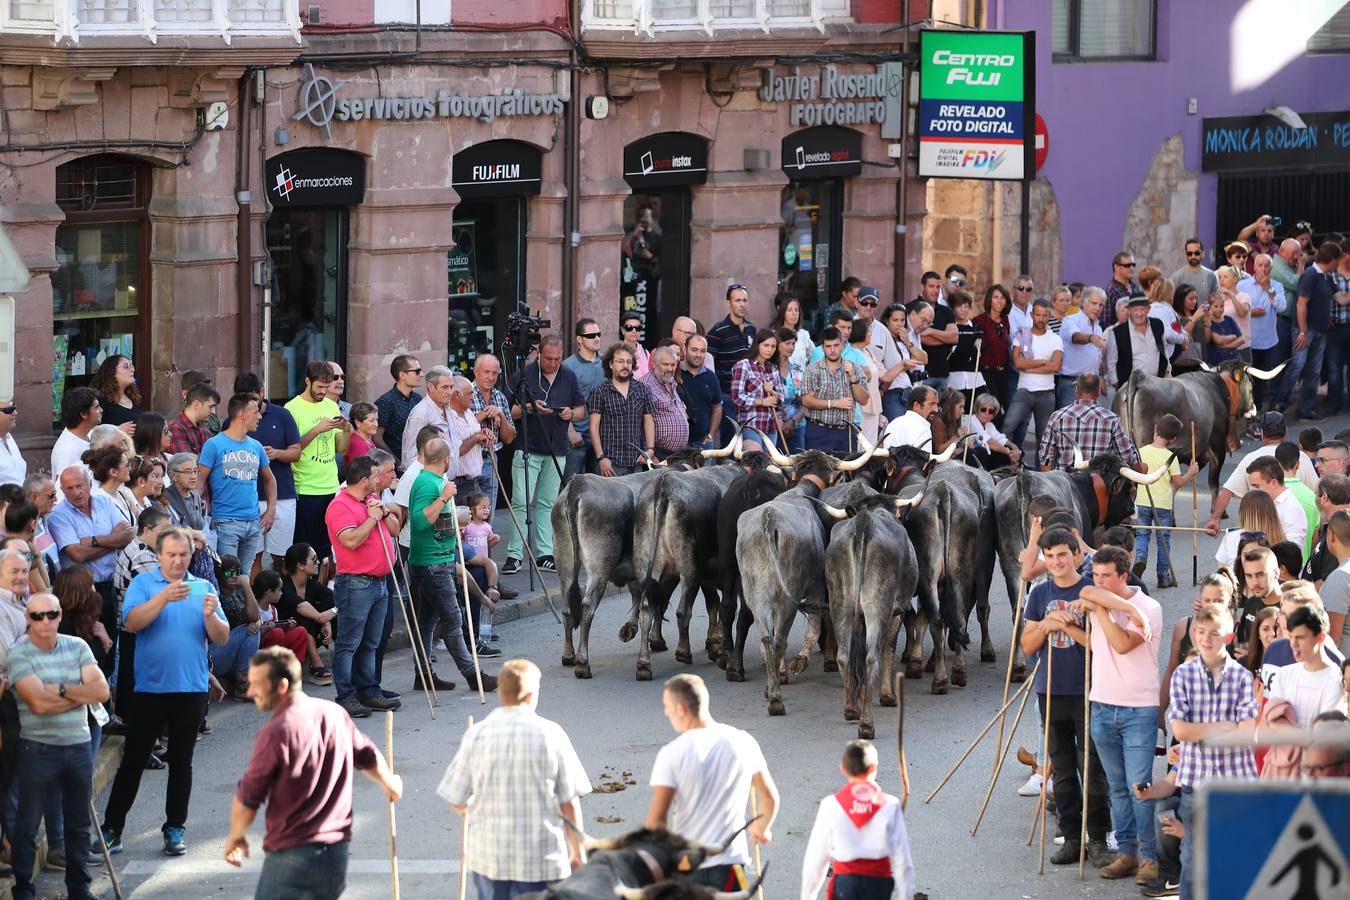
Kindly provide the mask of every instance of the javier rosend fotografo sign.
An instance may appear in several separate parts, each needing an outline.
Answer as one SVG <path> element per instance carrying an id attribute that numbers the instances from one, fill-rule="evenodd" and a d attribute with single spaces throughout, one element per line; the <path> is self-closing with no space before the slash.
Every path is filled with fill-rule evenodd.
<path id="1" fill-rule="evenodd" d="M 924 177 L 947 177 L 998 180 L 1021 180 L 1034 174 L 1035 93 L 1034 88 L 1034 33 L 1015 33 L 927 30 L 920 33 L 919 176 Z"/>

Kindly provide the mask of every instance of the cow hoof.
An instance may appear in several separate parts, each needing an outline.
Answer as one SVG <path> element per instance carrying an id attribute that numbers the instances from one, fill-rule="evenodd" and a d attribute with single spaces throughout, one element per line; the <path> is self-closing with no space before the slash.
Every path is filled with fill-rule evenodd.
<path id="1" fill-rule="evenodd" d="M 720 654 L 715 661 L 718 667 L 723 670 L 727 670 L 729 662 L 729 657 L 725 654 Z"/>
<path id="2" fill-rule="evenodd" d="M 692 664 L 693 660 L 692 654 L 690 651 L 677 649 L 675 655 L 677 662 L 684 664 Z"/>
<path id="3" fill-rule="evenodd" d="M 839 666 L 837 660 L 831 657 L 827 657 L 824 661 L 823 670 L 828 673 L 839 671 Z"/>
<path id="4" fill-rule="evenodd" d="M 994 663 L 997 659 L 997 653 L 991 649 L 989 650 L 982 650 L 980 656 L 981 663 Z"/>
<path id="5" fill-rule="evenodd" d="M 949 682 L 946 681 L 940 682 L 935 681 L 932 686 L 931 693 L 935 695 L 944 695 L 948 694 L 949 688 Z"/>
<path id="6" fill-rule="evenodd" d="M 922 677 L 923 672 L 922 667 L 918 661 L 911 659 L 906 663 L 905 674 L 906 679 L 916 680 Z"/>
<path id="7" fill-rule="evenodd" d="M 882 707 L 896 707 L 897 704 L 895 696 L 890 694 L 883 694 L 879 696 L 879 702 Z"/>
<path id="8" fill-rule="evenodd" d="M 786 716 L 786 710 L 784 703 L 781 699 L 769 700 L 768 710 L 770 716 Z"/>
<path id="9" fill-rule="evenodd" d="M 867 724 L 860 724 L 858 728 L 858 739 L 870 740 L 875 737 L 875 729 L 873 725 Z"/>
<path id="10" fill-rule="evenodd" d="M 853 722 L 860 720 L 860 712 L 855 709 L 844 708 L 844 717 L 845 721 Z"/>
<path id="11" fill-rule="evenodd" d="M 587 662 L 576 666 L 574 670 L 574 675 L 579 679 L 592 679 L 592 674 L 591 667 Z"/>
<path id="12" fill-rule="evenodd" d="M 963 671 L 956 671 L 951 677 L 951 683 L 958 687 L 963 687 L 967 686 L 967 674 Z"/>
<path id="13" fill-rule="evenodd" d="M 645 665 L 639 664 L 636 671 L 636 681 L 653 681 L 653 673 L 650 665 Z"/>
<path id="14" fill-rule="evenodd" d="M 622 642 L 630 642 L 636 637 L 637 631 L 637 625 L 631 622 L 627 622 L 619 629 L 619 636 Z"/>
<path id="15" fill-rule="evenodd" d="M 720 642 L 715 643 L 711 642 L 705 644 L 705 650 L 710 661 L 715 661 L 722 655 L 722 646 Z"/>
<path id="16" fill-rule="evenodd" d="M 809 657 L 800 655 L 793 658 L 788 664 L 786 668 L 786 672 L 789 677 L 802 674 L 807 668 L 809 664 Z"/>
<path id="17" fill-rule="evenodd" d="M 728 682 L 744 682 L 746 679 L 744 671 L 738 669 L 728 668 L 726 672 L 726 677 Z"/>
<path id="18" fill-rule="evenodd" d="M 1021 683 L 1025 681 L 1027 676 L 1027 670 L 1025 664 L 1015 664 L 1012 669 L 1011 674 L 1011 682 Z"/>
<path id="19" fill-rule="evenodd" d="M 561 659 L 561 665 L 565 667 L 571 667 L 575 665 L 575 657 L 570 655 L 564 655 Z"/>
<path id="20" fill-rule="evenodd" d="M 649 642 L 649 649 L 653 652 L 665 652 L 668 650 L 668 646 L 663 639 L 658 639 Z"/>

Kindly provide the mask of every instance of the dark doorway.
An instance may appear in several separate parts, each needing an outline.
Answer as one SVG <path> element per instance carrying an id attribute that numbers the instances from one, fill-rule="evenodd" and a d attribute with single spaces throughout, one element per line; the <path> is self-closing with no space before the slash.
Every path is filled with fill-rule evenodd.
<path id="1" fill-rule="evenodd" d="M 620 313 L 633 310 L 643 316 L 644 345 L 651 349 L 662 338 L 670 335 L 673 322 L 678 316 L 688 316 L 690 308 L 690 287 L 689 268 L 691 233 L 690 226 L 691 192 L 686 187 L 658 191 L 636 191 L 625 200 Z"/>
<path id="2" fill-rule="evenodd" d="M 454 247 L 448 254 L 447 270 L 449 289 L 449 365 L 468 374 L 480 353 L 495 352 L 504 333 L 506 318 L 525 297 L 526 199 L 517 196 L 483 200 L 462 201 L 455 209 L 453 224 Z"/>
<path id="3" fill-rule="evenodd" d="M 778 250 L 778 289 L 796 294 L 801 300 L 803 320 L 814 323 L 811 327 L 816 332 L 824 325 L 823 316 L 836 295 L 841 278 L 842 237 L 843 225 L 841 204 L 843 189 L 842 178 L 790 182 L 782 191 L 780 240 Z"/>
<path id="4" fill-rule="evenodd" d="M 1319 243 L 1326 234 L 1350 232 L 1350 172 L 1318 170 L 1284 170 L 1272 172 L 1220 174 L 1214 248 L 1221 248 L 1260 215 L 1266 214 L 1279 217 L 1282 221 L 1275 231 L 1277 239 L 1292 236 L 1295 224 L 1302 220 L 1313 225 L 1315 243 Z"/>
<path id="5" fill-rule="evenodd" d="M 304 371 L 311 360 L 330 360 L 346 367 L 348 209 L 342 208 L 275 208 L 266 223 L 267 248 L 273 264 L 273 283 L 270 343 L 268 353 L 269 395 L 282 403 L 304 389 Z"/>

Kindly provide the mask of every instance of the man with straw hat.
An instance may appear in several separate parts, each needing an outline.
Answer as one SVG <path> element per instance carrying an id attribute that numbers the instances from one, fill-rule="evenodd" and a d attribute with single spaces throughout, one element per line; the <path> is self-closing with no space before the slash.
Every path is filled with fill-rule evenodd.
<path id="1" fill-rule="evenodd" d="M 223 850 L 226 862 L 238 868 L 250 854 L 246 833 L 263 802 L 267 801 L 265 857 L 254 900 L 302 896 L 323 900 L 339 897 L 345 888 L 349 844 L 353 830 L 352 775 L 356 768 L 381 787 L 391 802 L 400 799 L 404 788 L 401 777 L 393 773 L 375 744 L 352 721 L 350 716 L 330 701 L 310 697 L 302 691 L 302 668 L 296 656 L 287 648 L 276 646 L 263 649 L 251 657 L 248 675 L 248 695 L 258 709 L 272 716 L 258 731 L 249 761 L 232 803 L 230 831 Z"/>

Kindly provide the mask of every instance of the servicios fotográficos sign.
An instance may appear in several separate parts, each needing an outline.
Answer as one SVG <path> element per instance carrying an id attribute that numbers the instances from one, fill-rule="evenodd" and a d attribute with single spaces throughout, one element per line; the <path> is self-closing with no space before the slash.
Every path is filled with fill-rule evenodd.
<path id="1" fill-rule="evenodd" d="M 1034 173 L 1034 34 L 927 30 L 920 33 L 919 176 L 924 177 L 947 177 L 1018 181 Z"/>

